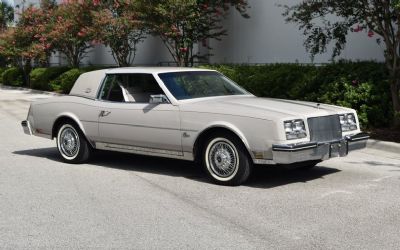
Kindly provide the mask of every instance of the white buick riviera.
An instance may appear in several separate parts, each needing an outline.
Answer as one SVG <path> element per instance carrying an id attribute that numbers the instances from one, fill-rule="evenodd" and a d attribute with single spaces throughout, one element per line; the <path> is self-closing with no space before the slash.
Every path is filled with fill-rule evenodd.
<path id="1" fill-rule="evenodd" d="M 239 185 L 247 180 L 251 173 L 254 164 L 273 165 L 286 165 L 304 168 L 311 168 L 321 161 L 336 157 L 343 157 L 353 150 L 364 148 L 369 136 L 361 132 L 356 112 L 352 109 L 316 103 L 255 97 L 223 75 L 216 71 L 190 68 L 119 68 L 85 73 L 78 78 L 69 95 L 50 98 L 34 102 L 29 109 L 27 120 L 22 122 L 25 133 L 56 140 L 59 153 L 67 163 L 81 163 L 87 161 L 95 150 L 109 150 L 194 161 L 203 166 L 210 178 L 217 183 L 227 185 Z"/>

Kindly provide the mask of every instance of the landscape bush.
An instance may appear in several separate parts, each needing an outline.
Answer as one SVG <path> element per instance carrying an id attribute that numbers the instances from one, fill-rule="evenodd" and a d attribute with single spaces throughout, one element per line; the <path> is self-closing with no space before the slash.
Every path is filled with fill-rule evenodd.
<path id="1" fill-rule="evenodd" d="M 74 68 L 67 71 L 60 75 L 52 84 L 52 85 L 59 86 L 59 91 L 65 94 L 68 94 L 72 88 L 75 82 L 79 77 L 82 73 L 87 72 L 85 71 L 87 70 Z"/>
<path id="2" fill-rule="evenodd" d="M 2 73 L 2 83 L 5 85 L 14 86 L 18 87 L 23 86 L 24 81 L 23 77 L 23 73 L 22 70 L 16 67 L 12 67 L 7 69 Z"/>
<path id="3" fill-rule="evenodd" d="M 61 74 L 70 69 L 71 68 L 65 67 L 51 67 L 47 68 L 36 68 L 31 71 L 30 75 L 30 79 L 31 87 L 35 89 L 47 91 L 57 90 L 52 87 L 55 87 L 50 84 L 54 79 L 55 79 L 61 75 Z"/>
<path id="4" fill-rule="evenodd" d="M 2 76 L 4 72 L 7 68 L 1 67 L 0 68 L 0 84 L 3 84 L 3 81 Z"/>

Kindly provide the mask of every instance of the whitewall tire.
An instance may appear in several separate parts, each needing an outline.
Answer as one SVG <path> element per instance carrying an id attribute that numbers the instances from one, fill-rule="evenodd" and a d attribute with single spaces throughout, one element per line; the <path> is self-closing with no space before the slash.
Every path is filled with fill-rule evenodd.
<path id="1" fill-rule="evenodd" d="M 82 133 L 79 128 L 77 128 L 74 124 L 70 123 L 65 123 L 60 126 L 58 130 L 57 137 L 57 147 L 60 154 L 64 161 L 70 163 L 82 163 L 88 160 L 90 156 L 92 151 L 91 147 Z"/>
<path id="2" fill-rule="evenodd" d="M 252 168 L 252 162 L 248 155 L 247 150 L 239 139 L 235 136 L 228 133 L 220 133 L 209 138 L 205 143 L 203 150 L 202 158 L 203 166 L 211 180 L 218 184 L 234 186 L 244 183 L 250 175 Z"/>

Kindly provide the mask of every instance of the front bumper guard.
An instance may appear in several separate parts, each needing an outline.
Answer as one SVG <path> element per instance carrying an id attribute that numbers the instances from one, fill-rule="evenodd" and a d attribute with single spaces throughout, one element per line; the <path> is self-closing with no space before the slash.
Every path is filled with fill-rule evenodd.
<path id="1" fill-rule="evenodd" d="M 277 164 L 290 164 L 300 162 L 312 161 L 316 160 L 325 160 L 336 157 L 342 157 L 347 156 L 350 151 L 366 148 L 367 140 L 371 137 L 366 133 L 360 133 L 355 135 L 350 136 L 346 136 L 342 139 L 334 141 L 326 142 L 314 142 L 294 144 L 273 145 L 272 149 L 273 153 L 273 161 Z"/>

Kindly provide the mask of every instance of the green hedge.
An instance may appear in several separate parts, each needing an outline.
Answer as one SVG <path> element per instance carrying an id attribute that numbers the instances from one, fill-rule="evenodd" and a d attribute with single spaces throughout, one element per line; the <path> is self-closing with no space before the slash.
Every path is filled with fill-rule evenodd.
<path id="1" fill-rule="evenodd" d="M 13 67 L 6 69 L 2 74 L 2 83 L 5 85 L 16 86 L 18 87 L 23 86 L 24 81 L 23 78 L 23 72 L 21 69 L 14 67 Z"/>
<path id="2" fill-rule="evenodd" d="M 48 91 L 54 90 L 50 83 L 55 79 L 61 75 L 63 73 L 70 69 L 71 68 L 65 67 L 52 67 L 48 68 L 36 68 L 31 71 L 30 76 L 31 87 L 35 89 L 43 90 Z"/>
<path id="3" fill-rule="evenodd" d="M 353 108 L 357 110 L 363 127 L 385 127 L 390 125 L 393 114 L 386 69 L 384 64 L 373 62 L 341 62 L 322 66 L 312 66 L 293 64 L 281 64 L 254 66 L 242 65 L 207 65 L 202 67 L 218 70 L 257 96 L 264 97 L 283 98 L 318 102 L 339 105 Z"/>
<path id="4" fill-rule="evenodd" d="M 3 77 L 2 76 L 4 72 L 7 68 L 0 68 L 0 84 L 3 84 Z"/>
<path id="5" fill-rule="evenodd" d="M 78 69 L 74 68 L 76 69 L 69 69 L 71 70 L 65 72 L 52 82 L 52 86 L 57 86 L 58 90 L 63 93 L 66 94 L 68 94 L 72 88 L 75 82 L 82 73 L 86 72 L 86 71 L 82 69 Z"/>

